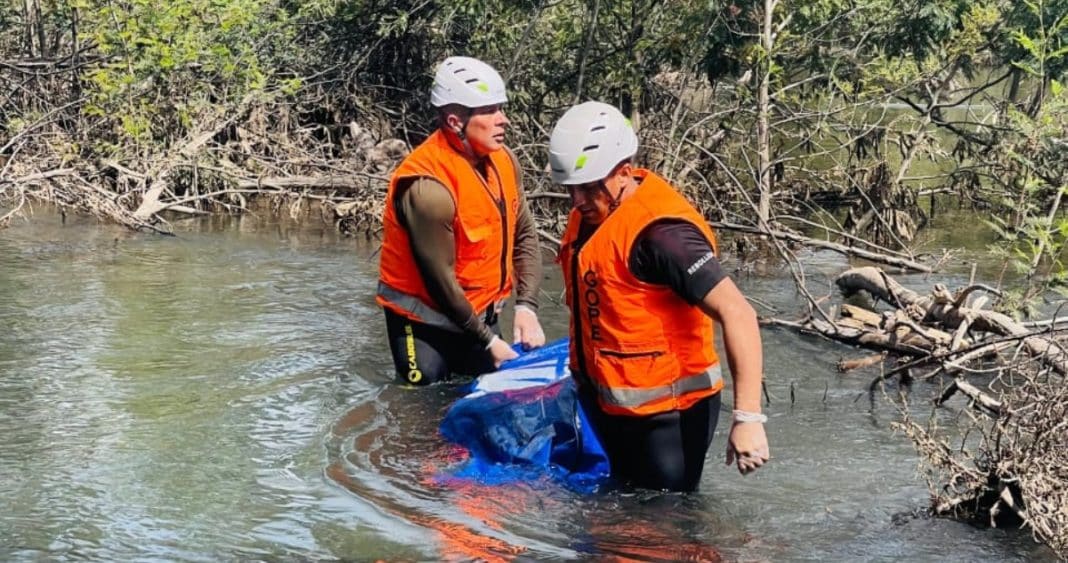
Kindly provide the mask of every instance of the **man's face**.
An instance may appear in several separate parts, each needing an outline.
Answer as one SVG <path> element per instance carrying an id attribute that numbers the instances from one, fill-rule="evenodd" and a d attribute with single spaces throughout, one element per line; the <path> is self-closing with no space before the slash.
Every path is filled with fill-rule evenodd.
<path id="1" fill-rule="evenodd" d="M 581 215 L 584 222 L 593 225 L 599 225 L 605 220 L 610 212 L 611 199 L 606 189 L 604 180 L 600 180 L 583 184 L 566 186 L 571 197 L 572 205 Z"/>
<path id="2" fill-rule="evenodd" d="M 593 225 L 600 225 L 613 210 L 612 204 L 614 199 L 622 198 L 624 188 L 628 185 L 632 172 L 632 168 L 629 162 L 623 162 L 616 166 L 608 176 L 602 180 L 575 185 L 566 186 L 571 197 L 572 205 L 581 215 L 585 223 Z"/>
<path id="3" fill-rule="evenodd" d="M 504 146 L 504 137 L 506 128 L 510 123 L 501 105 L 493 105 L 472 109 L 465 131 L 467 139 L 474 153 L 478 156 L 484 156 L 497 150 Z"/>

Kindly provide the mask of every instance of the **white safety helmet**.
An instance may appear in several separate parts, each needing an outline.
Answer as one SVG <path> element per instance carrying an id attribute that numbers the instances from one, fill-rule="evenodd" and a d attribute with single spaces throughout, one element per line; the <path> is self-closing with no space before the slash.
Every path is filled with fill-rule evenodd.
<path id="1" fill-rule="evenodd" d="M 601 180 L 607 177 L 618 164 L 633 157 L 637 152 L 638 140 L 630 122 L 617 108 L 605 103 L 591 101 L 574 106 L 565 113 L 557 123 L 551 135 L 549 146 L 549 158 L 552 181 L 561 185 L 576 185 Z"/>
<path id="2" fill-rule="evenodd" d="M 480 60 L 468 57 L 454 56 L 446 59 L 438 66 L 431 92 L 431 104 L 435 107 L 441 107 L 451 104 L 457 104 L 469 108 L 475 108 L 507 103 L 507 97 L 504 81 L 496 70 Z"/>

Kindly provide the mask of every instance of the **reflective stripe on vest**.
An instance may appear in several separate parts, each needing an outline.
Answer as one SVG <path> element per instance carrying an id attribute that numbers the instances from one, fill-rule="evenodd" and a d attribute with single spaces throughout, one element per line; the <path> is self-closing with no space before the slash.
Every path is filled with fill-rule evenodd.
<path id="1" fill-rule="evenodd" d="M 405 293 L 379 281 L 377 291 L 377 295 L 397 307 L 401 308 L 417 317 L 421 323 L 452 332 L 463 333 L 463 329 L 456 325 L 445 315 L 429 306 L 416 296 Z M 490 311 L 494 311 L 501 302 L 494 302 L 483 312 L 476 311 L 477 315 L 490 325 L 490 320 L 487 315 Z"/>
<path id="2" fill-rule="evenodd" d="M 416 316 L 421 323 L 454 332 L 463 332 L 447 316 L 432 308 L 417 297 L 400 291 L 379 280 L 377 291 L 378 295 L 384 298 L 394 305 L 403 309 Z"/>
<path id="3" fill-rule="evenodd" d="M 710 389 L 722 382 L 722 372 L 719 364 L 715 364 L 702 373 L 682 377 L 670 385 L 648 388 L 607 387 L 594 382 L 602 401 L 607 404 L 629 409 L 634 409 L 652 401 L 669 397 L 677 398 L 687 393 Z"/>

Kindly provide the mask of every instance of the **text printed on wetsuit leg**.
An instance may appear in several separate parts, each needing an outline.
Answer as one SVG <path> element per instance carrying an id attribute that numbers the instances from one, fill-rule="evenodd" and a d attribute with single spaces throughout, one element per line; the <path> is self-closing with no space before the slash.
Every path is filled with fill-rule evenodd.
<path id="1" fill-rule="evenodd" d="M 407 357 L 409 370 L 407 374 L 407 378 L 409 382 L 415 384 L 421 381 L 423 376 L 420 370 L 418 369 L 416 360 L 415 343 L 412 325 L 406 323 L 405 328 Z"/>

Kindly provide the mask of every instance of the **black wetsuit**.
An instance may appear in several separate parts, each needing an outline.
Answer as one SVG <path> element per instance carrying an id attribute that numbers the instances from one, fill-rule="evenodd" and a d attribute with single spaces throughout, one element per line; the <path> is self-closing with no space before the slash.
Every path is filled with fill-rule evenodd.
<path id="1" fill-rule="evenodd" d="M 394 364 L 398 377 L 411 384 L 422 385 L 445 380 L 453 373 L 464 375 L 478 375 L 495 371 L 493 358 L 486 349 L 486 345 L 481 338 L 467 333 L 458 333 L 411 320 L 385 308 L 386 327 Z M 482 320 L 489 331 L 499 336 L 500 332 L 496 313 L 487 313 Z"/>
<path id="2" fill-rule="evenodd" d="M 643 488 L 688 491 L 695 490 L 699 484 L 707 451 L 716 429 L 721 402 L 720 393 L 700 400 L 688 409 L 645 416 L 612 415 L 604 413 L 597 404 L 594 391 L 587 386 L 580 386 L 580 399 L 593 427 L 609 457 L 613 477 Z M 689 303 L 696 305 L 719 283 L 727 277 L 704 236 L 693 224 L 678 220 L 663 220 L 652 224 L 639 236 L 628 259 L 628 267 L 637 278 L 648 283 L 668 286 Z M 580 233 L 580 242 L 591 235 L 593 231 Z"/>

